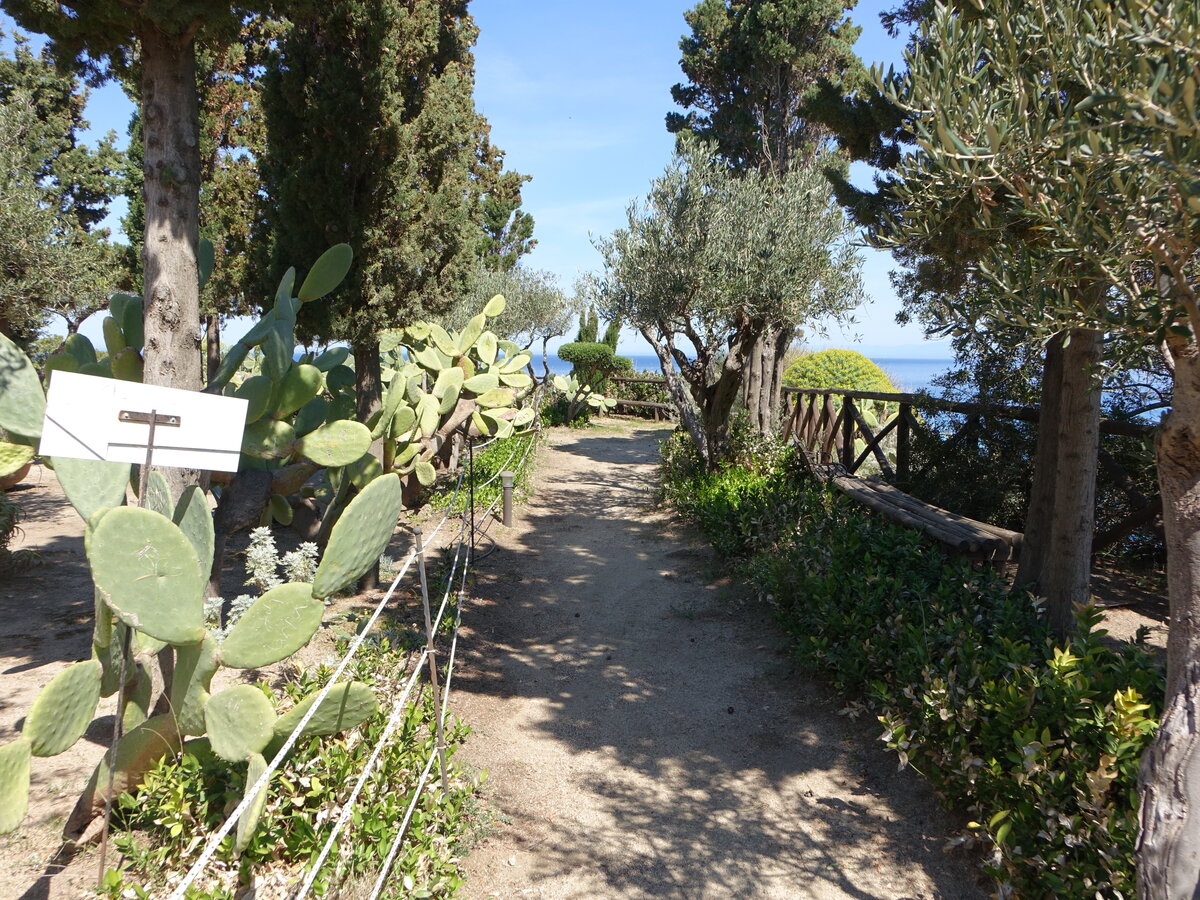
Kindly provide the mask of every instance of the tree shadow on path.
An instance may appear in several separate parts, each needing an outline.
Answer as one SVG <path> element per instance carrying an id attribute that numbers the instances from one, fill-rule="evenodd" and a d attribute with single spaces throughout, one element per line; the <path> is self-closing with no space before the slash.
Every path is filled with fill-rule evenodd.
<path id="1" fill-rule="evenodd" d="M 476 731 L 464 752 L 471 762 L 489 770 L 493 801 L 507 824 L 468 859 L 470 897 L 623 898 L 971 898 L 987 896 L 969 859 L 944 854 L 946 821 L 926 788 L 879 746 L 877 729 L 836 715 L 841 704 L 824 687 L 797 675 L 765 605 L 745 597 L 712 573 L 708 553 L 680 535 L 669 516 L 652 508 L 661 429 L 643 427 L 624 433 L 555 435 L 559 445 L 543 453 L 536 487 L 513 530 L 494 529 L 500 551 L 479 564 L 474 603 L 464 612 L 463 657 L 455 682 L 455 709 Z"/>

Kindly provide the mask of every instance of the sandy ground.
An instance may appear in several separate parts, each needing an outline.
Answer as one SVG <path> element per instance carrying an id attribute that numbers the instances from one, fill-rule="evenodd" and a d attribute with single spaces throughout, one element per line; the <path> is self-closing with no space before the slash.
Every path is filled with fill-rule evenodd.
<path id="1" fill-rule="evenodd" d="M 478 564 L 477 605 L 464 614 L 466 658 L 457 682 L 456 710 L 475 730 L 464 751 L 469 762 L 485 771 L 496 828 L 467 858 L 467 897 L 594 898 L 974 898 L 988 895 L 968 857 L 942 851 L 952 823 L 916 776 L 899 772 L 868 724 L 839 716 L 839 702 L 822 686 L 796 674 L 766 610 L 715 577 L 708 553 L 653 505 L 658 441 L 665 433 L 650 426 L 556 433 L 540 464 L 534 495 L 511 530 L 493 529 L 501 550 Z"/>

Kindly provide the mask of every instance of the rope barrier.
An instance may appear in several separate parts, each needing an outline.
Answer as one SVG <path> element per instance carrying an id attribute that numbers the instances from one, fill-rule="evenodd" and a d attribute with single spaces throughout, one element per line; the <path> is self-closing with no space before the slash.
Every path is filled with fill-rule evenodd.
<path id="1" fill-rule="evenodd" d="M 200 855 L 171 894 L 169 900 L 183 900 L 186 891 L 205 869 L 223 840 L 266 785 L 348 666 L 377 621 L 401 582 L 448 521 L 455 501 L 462 489 L 467 472 L 461 469 L 458 480 L 445 514 L 424 543 L 421 555 L 416 548 L 410 550 L 400 570 L 311 706 L 257 780 L 217 831 L 210 836 Z M 408 698 L 420 677 L 422 666 L 434 653 L 430 645 L 422 650 L 403 691 L 395 701 L 384 729 L 342 809 L 331 832 L 293 900 L 304 900 L 335 842 L 349 820 L 362 789 L 373 771 L 407 704 Z M 460 525 L 457 548 L 446 581 L 445 591 L 430 633 L 435 636 L 445 616 L 455 576 L 461 564 L 460 585 L 440 707 L 436 712 L 438 732 L 444 727 L 452 677 L 457 656 L 457 645 L 468 573 L 475 561 L 465 537 L 468 522 L 464 514 Z M 415 789 L 406 814 L 382 867 L 371 896 L 372 900 L 378 897 L 442 747 L 436 742 Z M 539 427 L 525 444 L 519 466 L 523 466 L 540 435 Z M 489 518 L 502 498 L 497 497 L 483 515 Z M 513 450 L 501 470 L 505 470 L 522 447 Z M 472 491 L 488 486 L 499 476 L 498 472 L 482 486 L 472 485 Z"/>
<path id="2" fill-rule="evenodd" d="M 392 710 L 384 729 L 347 800 L 343 804 L 343 809 L 300 889 L 294 896 L 294 900 L 302 900 L 307 895 L 335 841 L 349 818 L 362 788 L 372 773 L 383 749 L 389 739 L 405 708 L 408 697 L 419 678 L 428 652 L 423 650 L 420 655 L 404 690 L 393 703 Z"/>

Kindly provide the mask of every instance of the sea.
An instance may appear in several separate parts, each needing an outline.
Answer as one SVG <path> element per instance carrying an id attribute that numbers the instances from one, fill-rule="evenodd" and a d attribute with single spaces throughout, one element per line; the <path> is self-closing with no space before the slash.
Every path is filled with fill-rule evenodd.
<path id="1" fill-rule="evenodd" d="M 872 360 L 885 371 L 899 392 L 911 393 L 921 390 L 932 390 L 932 380 L 945 372 L 953 365 L 953 359 L 942 359 L 885 358 L 880 357 Z M 650 355 L 630 355 L 634 368 L 637 372 L 648 371 L 658 374 L 660 369 L 657 357 Z M 572 365 L 561 360 L 551 350 L 548 359 L 551 372 L 555 374 L 568 374 Z M 541 371 L 540 354 L 535 354 L 535 369 Z"/>

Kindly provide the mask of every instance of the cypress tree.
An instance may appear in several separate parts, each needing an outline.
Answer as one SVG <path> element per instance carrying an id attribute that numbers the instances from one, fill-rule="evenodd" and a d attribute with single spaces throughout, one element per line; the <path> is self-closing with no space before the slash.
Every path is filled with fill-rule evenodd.
<path id="1" fill-rule="evenodd" d="M 464 0 L 332 0 L 309 22 L 290 30 L 269 67 L 262 92 L 269 133 L 262 171 L 269 202 L 266 218 L 271 232 L 271 262 L 266 290 L 270 292 L 287 265 L 303 270 L 333 243 L 348 242 L 355 251 L 355 263 L 341 287 L 320 304 L 306 304 L 297 327 L 306 340 L 346 340 L 354 346 L 359 415 L 365 418 L 377 406 L 381 392 L 378 331 L 443 311 L 466 287 L 476 258 L 480 226 L 478 176 L 485 123 L 474 110 L 472 46 L 478 33 Z"/>

